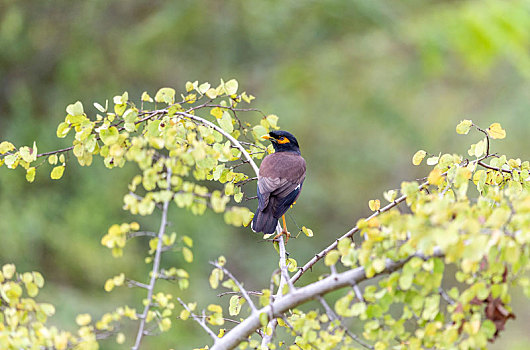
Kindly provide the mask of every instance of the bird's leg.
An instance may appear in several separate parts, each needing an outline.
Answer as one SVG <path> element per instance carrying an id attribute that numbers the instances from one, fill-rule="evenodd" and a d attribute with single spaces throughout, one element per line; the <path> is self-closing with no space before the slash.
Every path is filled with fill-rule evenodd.
<path id="1" fill-rule="evenodd" d="M 285 242 L 287 243 L 291 235 L 290 232 L 287 231 L 285 216 L 284 214 L 282 217 L 283 227 L 283 228 L 282 232 L 278 233 L 274 238 L 275 239 L 281 236 L 281 235 L 285 234 L 286 238 Z"/>

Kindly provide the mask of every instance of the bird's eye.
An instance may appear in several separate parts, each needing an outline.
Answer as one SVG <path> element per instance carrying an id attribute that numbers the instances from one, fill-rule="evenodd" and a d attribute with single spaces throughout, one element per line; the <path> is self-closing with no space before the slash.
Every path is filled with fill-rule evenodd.
<path id="1" fill-rule="evenodd" d="M 279 141 L 284 141 L 285 138 L 282 136 L 279 138 Z"/>

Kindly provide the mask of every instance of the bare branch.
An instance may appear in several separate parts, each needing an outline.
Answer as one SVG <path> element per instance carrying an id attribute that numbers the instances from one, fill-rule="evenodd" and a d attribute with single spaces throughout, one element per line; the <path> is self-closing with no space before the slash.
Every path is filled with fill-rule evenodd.
<path id="1" fill-rule="evenodd" d="M 149 310 L 152 305 L 152 300 L 155 284 L 159 274 L 160 264 L 163 245 L 163 238 L 167 224 L 167 216 L 169 205 L 169 201 L 165 201 L 163 204 L 160 227 L 159 229 L 157 246 L 154 258 L 150 281 L 149 286 L 148 284 L 147 302 L 141 315 L 140 319 L 140 323 L 137 334 L 135 344 L 132 348 L 132 350 L 138 350 L 144 335 L 146 321 Z M 171 168 L 167 167 L 167 175 L 168 189 L 170 189 L 170 182 L 172 173 Z"/>
<path id="2" fill-rule="evenodd" d="M 239 295 L 243 294 L 240 292 L 228 291 L 226 292 L 225 292 L 217 294 L 217 297 L 222 297 L 226 295 Z M 255 295 L 260 296 L 264 294 L 262 292 L 254 291 L 248 291 L 246 292 L 250 295 Z"/>
<path id="3" fill-rule="evenodd" d="M 364 298 L 360 289 L 357 283 L 352 283 L 352 287 L 356 296 L 359 301 L 364 302 Z"/>
<path id="4" fill-rule="evenodd" d="M 149 231 L 137 231 L 133 232 L 129 232 L 127 235 L 127 239 L 133 238 L 136 237 L 140 237 L 144 236 L 151 237 L 157 237 L 157 233 Z"/>
<path id="5" fill-rule="evenodd" d="M 149 289 L 149 285 L 143 283 L 130 279 L 126 279 L 126 280 L 128 287 L 137 287 L 147 289 Z"/>
<path id="6" fill-rule="evenodd" d="M 439 293 L 442 298 L 449 304 L 451 305 L 455 304 L 455 302 L 447 293 L 442 287 L 439 287 Z"/>
<path id="7" fill-rule="evenodd" d="M 289 284 L 289 292 L 288 294 L 294 291 L 294 286 L 291 282 L 289 276 L 286 263 L 286 253 L 284 240 L 282 235 L 278 238 L 280 261 L 279 259 L 280 271 L 280 281 L 276 295 L 275 299 L 282 297 L 285 284 Z M 271 341 L 277 326 L 277 319 L 272 317 L 274 313 L 272 306 L 269 313 L 270 320 L 266 328 L 270 328 L 271 330 L 269 334 L 265 334 L 262 340 L 261 346 L 266 347 Z M 282 231 L 281 227 L 278 223 L 277 232 L 279 235 Z M 271 297 L 272 299 L 272 292 Z"/>

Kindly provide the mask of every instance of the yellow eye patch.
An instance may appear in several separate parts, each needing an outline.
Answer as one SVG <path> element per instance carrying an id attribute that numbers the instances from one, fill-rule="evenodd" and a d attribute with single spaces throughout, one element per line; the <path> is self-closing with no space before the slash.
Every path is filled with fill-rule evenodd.
<path id="1" fill-rule="evenodd" d="M 277 141 L 280 144 L 285 144 L 290 142 L 288 138 L 281 136 L 283 137 L 278 138 Z"/>

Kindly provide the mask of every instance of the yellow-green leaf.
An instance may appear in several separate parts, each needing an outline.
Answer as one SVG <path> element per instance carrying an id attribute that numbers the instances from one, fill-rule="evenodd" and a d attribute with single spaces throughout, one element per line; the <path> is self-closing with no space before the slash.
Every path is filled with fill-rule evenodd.
<path id="1" fill-rule="evenodd" d="M 175 91 L 173 88 L 169 88 L 165 87 L 167 88 L 162 88 L 156 93 L 155 97 L 155 101 L 158 102 L 163 102 L 168 104 L 172 104 L 174 103 Z"/>
<path id="2" fill-rule="evenodd" d="M 91 317 L 90 315 L 85 313 L 86 314 L 79 314 L 76 318 L 76 323 L 80 326 L 84 326 L 88 325 L 91 321 Z"/>
<path id="3" fill-rule="evenodd" d="M 424 150 L 420 150 L 416 152 L 413 157 L 412 160 L 413 165 L 417 165 L 416 166 L 420 164 L 426 155 L 426 153 Z"/>
<path id="4" fill-rule="evenodd" d="M 311 229 L 307 228 L 304 225 L 302 228 L 302 232 L 308 237 L 313 237 L 313 231 Z"/>
<path id="5" fill-rule="evenodd" d="M 145 102 L 153 102 L 153 100 L 148 93 L 144 91 L 141 96 L 141 100 Z"/>
<path id="6" fill-rule="evenodd" d="M 444 180 L 444 178 L 440 169 L 436 168 L 429 173 L 427 180 L 430 183 L 428 184 L 436 185 L 440 185 Z"/>
<path id="7" fill-rule="evenodd" d="M 339 251 L 335 250 L 333 250 L 329 252 L 328 253 L 325 257 L 324 264 L 327 266 L 335 265 L 340 257 L 340 255 Z"/>
<path id="8" fill-rule="evenodd" d="M 26 180 L 31 183 L 32 182 L 34 181 L 36 172 L 36 168 L 35 167 L 31 167 L 27 169 L 26 176 Z"/>
<path id="9" fill-rule="evenodd" d="M 117 143 L 119 139 L 119 132 L 117 128 L 115 127 L 111 127 L 107 129 L 102 129 L 100 132 L 100 137 L 102 142 L 106 145 L 111 145 Z"/>
<path id="10" fill-rule="evenodd" d="M 61 123 L 60 123 L 57 129 L 56 134 L 58 138 L 62 138 L 66 137 L 71 128 L 71 127 L 68 123 L 64 122 L 63 122 Z"/>
<path id="11" fill-rule="evenodd" d="M 370 200 L 369 202 L 369 206 L 370 210 L 375 211 L 379 210 L 380 208 L 380 200 L 378 199 L 374 200 Z"/>
<path id="12" fill-rule="evenodd" d="M 11 151 L 15 149 L 15 146 L 11 143 L 7 141 L 4 141 L 0 143 L 0 154 L 4 154 Z"/>
<path id="13" fill-rule="evenodd" d="M 490 125 L 490 126 L 487 130 L 488 133 L 491 138 L 496 139 L 504 139 L 506 136 L 506 132 L 501 126 L 499 123 L 494 123 Z"/>
<path id="14" fill-rule="evenodd" d="M 51 173 L 51 179 L 56 179 L 54 180 L 60 179 L 63 175 L 65 168 L 65 166 L 58 166 L 54 167 Z"/>
<path id="15" fill-rule="evenodd" d="M 237 80 L 233 79 L 230 80 L 224 84 L 225 90 L 228 95 L 232 95 L 237 93 L 238 88 L 238 84 Z"/>
<path id="16" fill-rule="evenodd" d="M 224 111 L 222 116 L 221 118 L 217 120 L 222 129 L 229 133 L 232 133 L 234 129 L 233 128 L 232 118 L 228 112 Z"/>
<path id="17" fill-rule="evenodd" d="M 193 255 L 192 251 L 188 248 L 187 247 L 183 247 L 182 249 L 182 253 L 185 261 L 189 263 L 191 263 L 193 260 Z"/>
<path id="18" fill-rule="evenodd" d="M 471 120 L 462 120 L 456 127 L 456 132 L 459 134 L 468 134 L 469 131 L 472 125 L 473 124 Z"/>
<path id="19" fill-rule="evenodd" d="M 69 115 L 74 116 L 82 116 L 84 113 L 82 102 L 78 101 L 73 104 L 68 105 L 66 109 L 66 111 Z"/>

